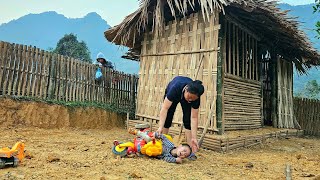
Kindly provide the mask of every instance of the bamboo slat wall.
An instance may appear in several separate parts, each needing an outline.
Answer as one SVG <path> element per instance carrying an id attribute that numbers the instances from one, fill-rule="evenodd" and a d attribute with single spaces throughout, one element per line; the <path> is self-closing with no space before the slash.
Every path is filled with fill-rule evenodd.
<path id="1" fill-rule="evenodd" d="M 142 50 L 140 62 L 139 83 L 137 106 L 137 115 L 143 117 L 152 117 L 157 118 L 159 114 L 164 95 L 165 88 L 171 79 L 176 76 L 187 76 L 193 79 L 200 79 L 205 87 L 204 95 L 201 96 L 201 101 L 199 123 L 200 128 L 204 126 L 207 121 L 212 101 L 216 101 L 217 58 L 218 48 L 218 32 L 220 28 L 218 12 L 210 17 L 210 22 L 204 22 L 202 15 L 198 13 L 182 19 L 169 22 L 164 28 L 161 35 L 153 34 L 151 32 L 144 35 L 144 40 L 142 44 Z M 182 124 L 182 111 L 180 106 L 178 106 L 172 123 Z M 211 130 L 216 128 L 216 113 L 212 113 L 214 117 L 209 127 Z M 215 112 L 215 107 L 213 107 L 214 111 Z M 198 74 L 196 78 L 197 71 Z"/>
<path id="2" fill-rule="evenodd" d="M 111 103 L 118 107 L 132 107 L 135 103 L 135 95 L 137 87 L 137 77 L 114 71 L 103 69 L 104 79 L 100 83 L 95 81 L 95 73 L 97 66 L 93 64 L 83 62 L 70 57 L 66 57 L 48 52 L 35 47 L 4 42 L 0 41 L 0 95 L 26 96 L 64 101 L 90 101 Z"/>
<path id="3" fill-rule="evenodd" d="M 241 77 L 244 79 L 259 80 L 259 76 L 260 66 L 258 63 L 258 37 L 244 26 L 238 23 L 235 19 L 230 16 L 226 15 L 225 27 L 226 39 L 226 58 L 224 64 L 225 72 L 233 75 Z"/>
<path id="4" fill-rule="evenodd" d="M 223 86 L 223 119 L 222 119 L 224 130 L 229 130 L 252 129 L 261 127 L 262 104 L 260 74 L 260 65 L 258 62 L 257 48 L 258 50 L 258 37 L 246 27 L 238 23 L 238 21 L 233 17 L 226 15 L 224 28 L 225 36 L 225 51 Z"/>
<path id="5" fill-rule="evenodd" d="M 299 98 L 294 98 L 294 110 L 295 116 L 299 124 L 303 130 L 304 130 L 305 134 L 310 135 L 320 136 L 320 100 L 305 99 Z"/>
<path id="6" fill-rule="evenodd" d="M 246 129 L 261 128 L 261 115 L 262 111 L 261 108 L 262 104 L 261 93 L 261 83 L 258 81 L 246 79 L 243 79 L 240 77 L 229 74 L 224 77 L 224 120 L 225 130 L 235 130 Z"/>
<path id="7" fill-rule="evenodd" d="M 277 87 L 277 100 L 278 98 L 277 106 L 278 110 L 277 111 L 278 118 L 277 127 L 280 128 L 295 128 L 294 126 L 293 109 L 293 67 L 292 63 L 279 58 L 277 62 L 278 62 L 277 67 L 278 82 Z"/>

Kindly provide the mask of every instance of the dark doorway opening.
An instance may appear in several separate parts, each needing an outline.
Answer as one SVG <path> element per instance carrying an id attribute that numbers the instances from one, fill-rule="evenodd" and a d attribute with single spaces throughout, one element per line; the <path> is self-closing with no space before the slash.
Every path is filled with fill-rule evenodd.
<path id="1" fill-rule="evenodd" d="M 272 77 L 271 60 L 271 56 L 268 50 L 266 52 L 262 54 L 261 63 L 261 80 L 263 84 L 262 90 L 263 92 L 263 117 L 264 125 L 271 126 L 272 126 L 272 119 L 271 114 L 272 110 L 271 91 L 271 81 Z"/>

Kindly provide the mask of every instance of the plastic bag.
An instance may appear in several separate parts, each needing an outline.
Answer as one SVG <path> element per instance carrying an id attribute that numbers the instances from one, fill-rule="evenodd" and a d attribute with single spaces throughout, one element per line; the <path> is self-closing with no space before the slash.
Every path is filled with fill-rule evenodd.
<path id="1" fill-rule="evenodd" d="M 95 75 L 95 79 L 98 81 L 101 81 L 102 77 L 102 73 L 101 68 L 97 68 Z"/>

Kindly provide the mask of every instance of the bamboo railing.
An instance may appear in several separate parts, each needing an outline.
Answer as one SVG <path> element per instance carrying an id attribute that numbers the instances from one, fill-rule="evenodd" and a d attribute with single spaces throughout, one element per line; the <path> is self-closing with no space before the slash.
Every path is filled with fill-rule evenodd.
<path id="1" fill-rule="evenodd" d="M 121 72 L 114 71 L 106 68 L 103 69 L 103 79 L 99 82 L 95 80 L 95 72 L 98 66 L 93 64 L 84 62 L 73 58 L 67 57 L 42 50 L 38 48 L 30 46 L 9 43 L 0 41 L 0 95 L 17 96 L 25 96 L 43 99 L 47 99 L 63 101 L 76 101 L 83 102 L 87 101 L 94 102 L 109 103 L 117 107 L 132 109 L 135 105 L 138 77 L 134 75 L 125 74 Z"/>
<path id="2" fill-rule="evenodd" d="M 311 135 L 320 136 L 320 100 L 316 100 L 299 98 L 294 98 L 294 111 L 296 119 L 306 135 Z"/>

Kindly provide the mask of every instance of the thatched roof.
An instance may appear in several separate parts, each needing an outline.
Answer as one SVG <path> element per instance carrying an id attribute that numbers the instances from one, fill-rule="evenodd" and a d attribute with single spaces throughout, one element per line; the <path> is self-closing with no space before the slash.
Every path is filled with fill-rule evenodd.
<path id="1" fill-rule="evenodd" d="M 286 59 L 294 62 L 298 70 L 303 72 L 313 65 L 318 65 L 320 61 L 320 55 L 312 46 L 305 34 L 298 29 L 299 24 L 296 19 L 287 15 L 287 11 L 282 11 L 277 7 L 277 1 L 259 0 L 173 0 L 139 0 L 140 5 L 139 9 L 125 18 L 122 23 L 106 31 L 105 36 L 108 40 L 116 44 L 126 46 L 132 49 L 129 55 L 132 59 L 139 53 L 144 31 L 149 28 L 157 32 L 163 28 L 166 22 L 173 20 L 178 17 L 182 17 L 187 16 L 192 13 L 201 11 L 204 18 L 208 17 L 209 14 L 214 12 L 215 9 L 219 9 L 223 14 L 227 14 L 235 17 L 247 25 L 247 26 L 261 37 L 261 42 L 276 49 L 278 54 L 282 55 Z"/>

